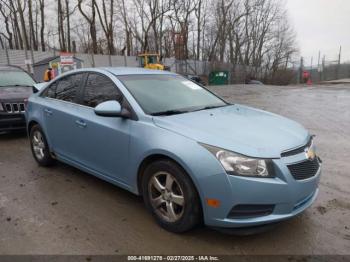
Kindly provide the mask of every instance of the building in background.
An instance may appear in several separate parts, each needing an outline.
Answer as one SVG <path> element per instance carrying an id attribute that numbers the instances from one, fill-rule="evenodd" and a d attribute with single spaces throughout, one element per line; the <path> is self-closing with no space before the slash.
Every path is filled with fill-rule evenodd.
<path id="1" fill-rule="evenodd" d="M 34 62 L 33 68 L 35 81 L 42 82 L 44 81 L 44 74 L 46 70 L 51 66 L 54 76 L 57 76 L 63 73 L 71 70 L 78 69 L 83 67 L 83 60 L 73 56 L 67 57 L 70 55 L 61 54 L 61 56 L 54 56 L 47 58 L 46 58 L 35 63 Z"/>

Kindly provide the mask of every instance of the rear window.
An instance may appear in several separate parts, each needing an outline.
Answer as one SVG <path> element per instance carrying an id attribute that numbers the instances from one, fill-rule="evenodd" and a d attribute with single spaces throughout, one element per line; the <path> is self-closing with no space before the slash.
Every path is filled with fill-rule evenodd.
<path id="1" fill-rule="evenodd" d="M 75 102 L 76 98 L 81 82 L 83 78 L 83 74 L 81 73 L 79 74 L 75 74 L 67 76 L 58 80 L 53 83 L 48 87 L 45 89 L 41 96 L 44 97 L 54 98 L 56 99 L 65 101 L 70 102 Z"/>

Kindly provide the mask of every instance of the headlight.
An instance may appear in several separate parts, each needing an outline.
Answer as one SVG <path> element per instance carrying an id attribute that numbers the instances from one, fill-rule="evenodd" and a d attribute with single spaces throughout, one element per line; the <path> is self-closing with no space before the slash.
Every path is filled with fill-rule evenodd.
<path id="1" fill-rule="evenodd" d="M 200 144 L 203 146 L 217 158 L 221 164 L 228 174 L 233 175 L 253 177 L 275 177 L 270 167 L 271 163 L 271 160 L 267 160 L 254 158 L 250 158 L 242 155 L 219 148 L 203 144 Z"/>

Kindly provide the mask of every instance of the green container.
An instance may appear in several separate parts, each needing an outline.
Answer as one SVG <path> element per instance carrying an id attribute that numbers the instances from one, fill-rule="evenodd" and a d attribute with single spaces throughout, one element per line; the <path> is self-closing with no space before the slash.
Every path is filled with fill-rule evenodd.
<path id="1" fill-rule="evenodd" d="M 229 72 L 227 71 L 212 71 L 209 75 L 209 85 L 227 85 L 229 81 Z"/>

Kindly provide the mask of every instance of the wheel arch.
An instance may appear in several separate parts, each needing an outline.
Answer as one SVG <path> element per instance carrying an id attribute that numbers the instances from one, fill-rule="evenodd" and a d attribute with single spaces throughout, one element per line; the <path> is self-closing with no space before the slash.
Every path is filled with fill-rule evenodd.
<path id="1" fill-rule="evenodd" d="M 173 157 L 163 153 L 155 153 L 145 157 L 141 162 L 138 168 L 137 175 L 137 193 L 142 196 L 142 177 L 143 173 L 147 167 L 147 166 L 156 161 L 163 160 L 168 160 L 173 162 L 179 166 L 188 177 L 192 183 L 197 194 L 199 199 L 200 210 L 201 214 L 201 219 L 204 219 L 203 214 L 203 205 L 200 192 L 196 182 L 186 169 L 183 164 L 182 164 L 177 160 Z"/>
<path id="2" fill-rule="evenodd" d="M 37 122 L 39 121 L 34 120 L 30 120 L 28 123 L 27 128 L 28 135 L 30 135 L 30 132 L 33 126 L 35 125 L 39 125 L 39 126 L 41 125 Z"/>
<path id="3" fill-rule="evenodd" d="M 52 157 L 55 157 L 54 152 L 52 150 L 51 143 L 48 136 L 47 137 L 46 131 L 43 126 L 42 126 L 38 120 L 34 119 L 33 119 L 29 121 L 28 120 L 27 129 L 28 137 L 30 137 L 30 132 L 33 127 L 33 126 L 37 125 L 41 128 L 43 133 L 44 133 L 46 141 L 47 141 L 49 149 L 52 155 Z"/>
<path id="4" fill-rule="evenodd" d="M 141 186 L 142 180 L 142 176 L 146 168 L 152 163 L 156 161 L 163 160 L 168 160 L 173 162 L 179 166 L 189 178 L 193 184 L 197 192 L 198 196 L 200 196 L 200 193 L 196 182 L 190 174 L 190 173 L 187 167 L 182 163 L 174 157 L 164 153 L 154 153 L 145 157 L 141 162 L 138 168 L 137 173 L 137 190 L 138 194 L 142 195 L 142 184 Z"/>

